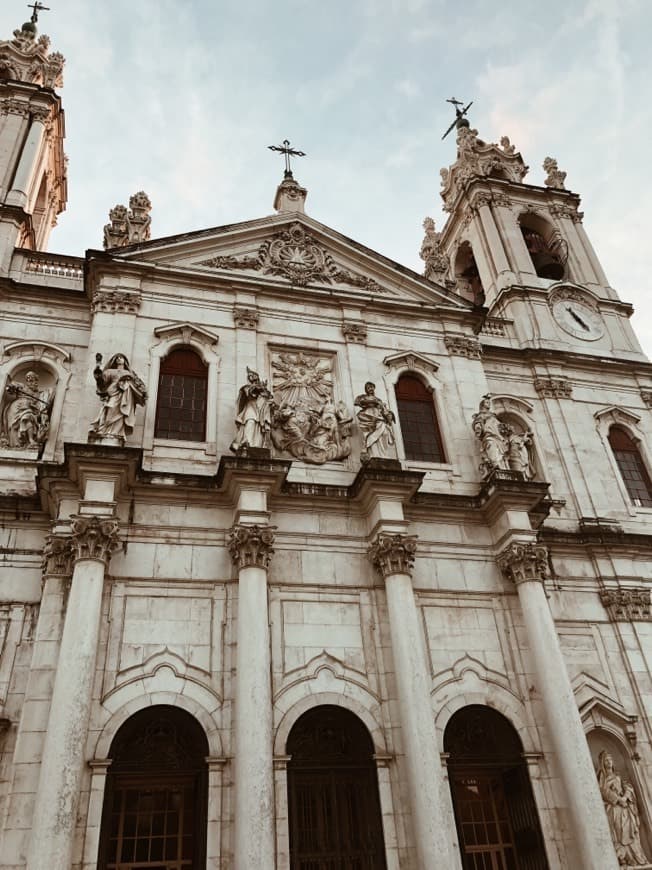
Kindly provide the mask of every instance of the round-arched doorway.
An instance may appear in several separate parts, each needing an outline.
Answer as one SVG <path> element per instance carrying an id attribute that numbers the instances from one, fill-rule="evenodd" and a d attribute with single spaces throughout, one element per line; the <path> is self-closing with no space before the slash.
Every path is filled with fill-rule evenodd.
<path id="1" fill-rule="evenodd" d="M 444 749 L 448 756 L 448 770 L 458 836 L 464 870 L 549 870 L 536 806 L 519 736 L 509 721 L 501 713 L 482 705 L 469 705 L 456 712 L 451 718 L 444 732 Z"/>
<path id="2" fill-rule="evenodd" d="M 121 726 L 113 740 L 109 757 L 113 760 L 107 774 L 97 870 L 204 870 L 206 859 L 207 783 L 206 758 L 209 752 L 206 736 L 198 722 L 185 711 L 170 706 L 156 705 L 137 712 Z"/>
<path id="3" fill-rule="evenodd" d="M 386 870 L 382 822 L 373 742 L 365 726 L 353 713 L 337 706 L 325 705 L 313 708 L 301 716 L 293 726 L 287 741 L 289 826 L 291 870 Z"/>

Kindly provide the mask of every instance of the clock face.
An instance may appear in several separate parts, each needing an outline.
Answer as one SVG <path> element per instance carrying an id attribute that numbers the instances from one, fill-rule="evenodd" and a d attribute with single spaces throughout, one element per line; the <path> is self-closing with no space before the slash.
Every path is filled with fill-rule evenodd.
<path id="1" fill-rule="evenodd" d="M 563 330 L 577 338 L 588 340 L 595 340 L 601 337 L 605 331 L 602 319 L 598 311 L 591 306 L 579 300 L 572 298 L 560 298 L 553 303 L 552 309 L 555 320 Z"/>

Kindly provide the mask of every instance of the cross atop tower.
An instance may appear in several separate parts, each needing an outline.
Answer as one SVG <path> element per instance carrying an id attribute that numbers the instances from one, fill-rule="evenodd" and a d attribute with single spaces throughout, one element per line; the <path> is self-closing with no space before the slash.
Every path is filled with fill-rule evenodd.
<path id="1" fill-rule="evenodd" d="M 291 148 L 289 140 L 285 139 L 281 145 L 276 145 L 268 146 L 269 150 L 284 154 L 285 158 L 285 169 L 284 176 L 286 179 L 293 178 L 291 167 L 290 156 L 299 157 L 307 156 L 305 152 Z"/>
<path id="2" fill-rule="evenodd" d="M 455 97 L 445 100 L 454 106 L 456 114 L 456 118 L 443 135 L 442 140 L 449 134 L 454 127 L 469 126 L 468 122 L 464 117 L 468 111 L 469 108 L 473 105 L 473 101 L 469 102 L 463 109 L 463 101 L 459 101 Z"/>
<path id="3" fill-rule="evenodd" d="M 38 21 L 38 15 L 40 11 L 50 11 L 50 7 L 46 7 L 37 0 L 32 4 L 26 4 L 33 10 L 30 21 L 35 25 Z"/>

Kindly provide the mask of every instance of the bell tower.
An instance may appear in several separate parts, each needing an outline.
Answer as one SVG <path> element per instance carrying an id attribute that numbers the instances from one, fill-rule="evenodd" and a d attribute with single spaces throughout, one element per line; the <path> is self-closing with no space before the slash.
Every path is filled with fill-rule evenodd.
<path id="1" fill-rule="evenodd" d="M 63 146 L 65 132 L 63 111 L 60 98 L 53 88 L 62 86 L 63 56 L 57 52 L 49 53 L 50 39 L 37 34 L 38 12 L 45 8 L 36 1 L 31 19 L 14 32 L 12 40 L 0 40 L 0 273 L 7 273 L 14 247 L 44 250 L 58 214 L 65 209 L 67 196 L 66 163 Z"/>
<path id="2" fill-rule="evenodd" d="M 490 317 L 511 322 L 510 332 L 521 346 L 572 349 L 587 353 L 608 351 L 642 357 L 641 349 L 628 321 L 633 307 L 621 301 L 610 285 L 583 226 L 579 195 L 565 188 L 566 173 L 559 170 L 556 159 L 547 157 L 542 164 L 546 175 L 543 187 L 524 182 L 529 167 L 506 135 L 499 144 L 484 142 L 459 110 L 456 118 L 457 152 L 455 163 L 441 171 L 441 194 L 448 219 L 438 238 L 438 247 L 448 262 L 447 282 L 463 297 L 488 309 Z"/>

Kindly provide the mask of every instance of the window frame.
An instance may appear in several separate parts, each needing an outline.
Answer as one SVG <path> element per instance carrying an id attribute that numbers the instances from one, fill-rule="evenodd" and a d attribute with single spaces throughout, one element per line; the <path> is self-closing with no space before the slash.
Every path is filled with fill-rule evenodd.
<path id="1" fill-rule="evenodd" d="M 594 414 L 597 429 L 602 442 L 605 453 L 613 471 L 613 475 L 622 497 L 625 508 L 631 517 L 641 513 L 652 514 L 652 508 L 636 505 L 631 498 L 609 440 L 609 432 L 612 426 L 617 426 L 625 430 L 636 446 L 641 460 L 652 482 L 652 458 L 649 454 L 644 435 L 640 425 L 641 418 L 636 414 L 616 405 L 601 409 Z"/>
<path id="2" fill-rule="evenodd" d="M 173 441 L 181 441 L 196 444 L 203 444 L 206 440 L 208 401 L 208 367 L 198 352 L 193 348 L 187 345 L 176 345 L 167 356 L 161 359 L 159 371 L 159 378 L 156 399 L 156 407 L 154 437 L 156 441 L 161 440 L 166 442 Z M 203 415 L 202 438 L 185 438 L 181 436 L 177 438 L 172 438 L 160 433 L 161 423 L 161 381 L 166 376 L 179 376 L 183 378 L 191 378 L 202 381 L 204 406 Z M 201 374 L 188 371 L 179 366 L 180 371 L 165 371 L 167 362 L 176 354 L 191 353 L 200 363 L 203 370 Z"/>

